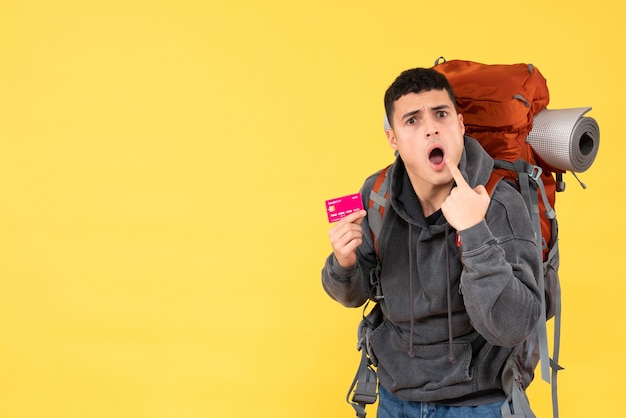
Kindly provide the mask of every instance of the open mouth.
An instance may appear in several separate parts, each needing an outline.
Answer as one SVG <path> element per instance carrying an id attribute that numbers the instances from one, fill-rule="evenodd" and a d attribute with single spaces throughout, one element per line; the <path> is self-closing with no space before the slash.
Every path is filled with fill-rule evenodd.
<path id="1" fill-rule="evenodd" d="M 442 148 L 436 147 L 431 150 L 428 157 L 431 164 L 436 165 L 441 165 L 444 160 L 444 152 Z"/>

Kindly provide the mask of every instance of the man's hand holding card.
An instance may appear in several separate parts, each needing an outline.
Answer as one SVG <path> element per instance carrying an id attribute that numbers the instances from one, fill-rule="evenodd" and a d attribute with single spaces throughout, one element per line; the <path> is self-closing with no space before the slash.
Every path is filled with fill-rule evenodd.
<path id="1" fill-rule="evenodd" d="M 349 267 L 354 265 L 357 261 L 356 251 L 358 247 L 362 242 L 362 232 L 361 223 L 367 212 L 364 210 L 360 193 L 337 198 L 326 201 L 326 208 L 329 222 L 336 223 L 329 231 L 330 240 L 334 255 L 340 265 L 344 267 Z"/>

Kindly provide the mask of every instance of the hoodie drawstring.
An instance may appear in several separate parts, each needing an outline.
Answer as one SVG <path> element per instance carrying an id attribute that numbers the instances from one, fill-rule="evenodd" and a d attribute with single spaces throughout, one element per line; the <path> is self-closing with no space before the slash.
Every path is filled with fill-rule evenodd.
<path id="1" fill-rule="evenodd" d="M 450 258 L 450 254 L 448 242 L 449 232 L 449 228 L 446 227 L 445 232 L 446 265 L 447 289 L 448 330 L 449 344 L 449 354 L 448 361 L 453 364 L 456 360 L 456 359 L 453 353 L 453 344 L 452 321 L 452 306 L 451 289 Z"/>
<path id="2" fill-rule="evenodd" d="M 410 314 L 410 322 L 409 345 L 409 350 L 408 354 L 411 358 L 415 356 L 413 349 L 414 320 L 413 291 L 413 263 L 412 240 L 412 230 L 411 223 L 409 223 L 408 245 L 409 257 L 409 290 L 410 300 L 409 304 Z"/>

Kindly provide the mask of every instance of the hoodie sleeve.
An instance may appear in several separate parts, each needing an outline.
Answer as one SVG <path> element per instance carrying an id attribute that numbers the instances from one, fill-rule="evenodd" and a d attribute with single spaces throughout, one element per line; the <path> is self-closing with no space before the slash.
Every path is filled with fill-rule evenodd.
<path id="1" fill-rule="evenodd" d="M 462 257 L 464 266 L 461 278 L 461 288 L 466 308 L 475 329 L 493 345 L 511 347 L 517 345 L 527 338 L 534 329 L 540 316 L 541 302 L 536 279 L 542 272 L 542 263 L 539 257 L 530 217 L 520 194 L 505 182 L 500 182 L 495 192 L 485 220 L 471 228 L 458 232 L 462 243 Z"/>
<path id="2" fill-rule="evenodd" d="M 368 299 L 368 294 L 362 272 L 359 263 L 349 268 L 344 268 L 337 263 L 332 252 L 327 258 L 324 266 L 322 270 L 322 284 L 324 289 L 329 296 L 343 305 L 347 307 L 357 307 L 362 305 Z"/>

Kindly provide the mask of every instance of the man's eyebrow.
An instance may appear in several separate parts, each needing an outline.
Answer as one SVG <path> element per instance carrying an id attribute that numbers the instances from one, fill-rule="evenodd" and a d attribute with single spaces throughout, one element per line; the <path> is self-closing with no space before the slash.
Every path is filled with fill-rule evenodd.
<path id="1" fill-rule="evenodd" d="M 451 109 L 449 108 L 451 107 L 447 104 L 444 104 L 436 106 L 432 108 L 431 109 L 431 110 L 436 111 Z"/>
<path id="2" fill-rule="evenodd" d="M 414 116 L 420 112 L 420 109 L 416 109 L 418 110 L 415 110 L 408 112 L 403 115 L 402 114 L 401 120 L 404 120 L 410 117 Z"/>
<path id="3" fill-rule="evenodd" d="M 448 110 L 451 108 L 450 105 L 446 104 L 443 104 L 432 107 L 431 110 L 436 112 L 439 111 L 444 110 Z M 412 111 L 408 112 L 403 115 L 402 114 L 401 120 L 404 120 L 410 117 L 417 115 L 422 110 L 418 109 L 417 109 Z"/>

